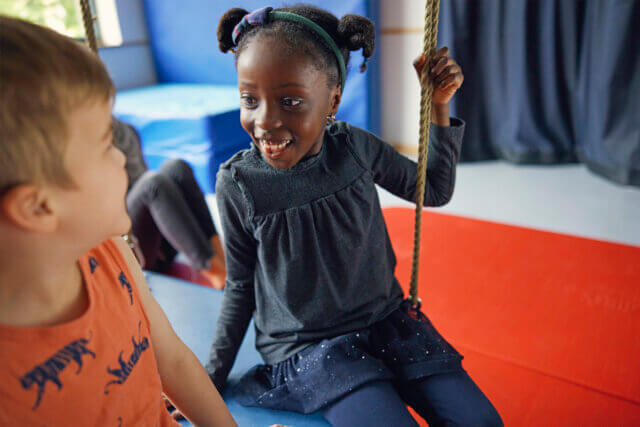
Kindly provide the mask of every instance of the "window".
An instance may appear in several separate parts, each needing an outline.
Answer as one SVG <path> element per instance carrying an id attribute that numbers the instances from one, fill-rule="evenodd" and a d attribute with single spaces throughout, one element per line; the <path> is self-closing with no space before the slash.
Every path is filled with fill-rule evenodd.
<path id="1" fill-rule="evenodd" d="M 84 39 L 85 35 L 80 4 L 79 0 L 0 0 L 0 14 L 21 18 L 52 29 L 67 36 L 77 39 Z M 116 46 L 122 44 L 122 36 L 115 4 L 115 0 L 91 0 L 89 1 L 95 16 L 97 13 L 97 21 L 95 27 L 96 36 L 99 46 Z"/>
<path id="2" fill-rule="evenodd" d="M 0 0 L 0 13 L 6 15 L 20 18 L 48 27 L 68 36 L 75 38 L 84 38 L 84 30 L 78 1 L 74 0 Z"/>

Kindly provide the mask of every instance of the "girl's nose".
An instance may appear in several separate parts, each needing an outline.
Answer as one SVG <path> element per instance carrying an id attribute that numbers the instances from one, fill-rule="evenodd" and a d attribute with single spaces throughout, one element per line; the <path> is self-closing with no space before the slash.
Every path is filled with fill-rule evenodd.
<path id="1" fill-rule="evenodd" d="M 259 107 L 256 113 L 255 125 L 259 127 L 264 130 L 268 130 L 277 128 L 282 126 L 282 122 L 278 113 L 278 109 L 276 107 L 270 106 L 265 103 Z"/>

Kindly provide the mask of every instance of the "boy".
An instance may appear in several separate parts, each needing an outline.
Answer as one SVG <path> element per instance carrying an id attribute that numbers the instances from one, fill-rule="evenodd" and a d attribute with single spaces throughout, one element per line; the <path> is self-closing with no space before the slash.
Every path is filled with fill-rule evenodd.
<path id="1" fill-rule="evenodd" d="M 147 287 L 142 271 L 122 238 L 110 238 L 127 232 L 131 225 L 125 207 L 127 180 L 124 155 L 112 145 L 111 107 L 115 89 L 100 59 L 74 41 L 45 28 L 16 19 L 0 16 L 0 279 L 0 424 L 53 425 L 174 425 L 161 399 L 162 391 L 195 425 L 236 425 L 198 360 L 177 336 Z"/>

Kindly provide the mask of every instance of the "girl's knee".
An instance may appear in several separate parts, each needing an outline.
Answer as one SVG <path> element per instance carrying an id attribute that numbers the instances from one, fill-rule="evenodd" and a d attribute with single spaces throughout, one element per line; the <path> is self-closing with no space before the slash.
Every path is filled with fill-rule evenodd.
<path id="1" fill-rule="evenodd" d="M 435 375 L 420 381 L 415 389 L 416 393 L 409 395 L 411 402 L 416 405 L 419 413 L 425 418 L 429 418 L 430 425 L 492 426 L 503 426 L 503 423 L 496 409 L 488 398 L 465 371 L 455 372 Z"/>
<path id="2" fill-rule="evenodd" d="M 485 403 L 472 405 L 468 409 L 468 410 L 458 414 L 460 418 L 456 420 L 457 425 L 465 425 L 483 427 L 503 427 L 504 425 L 502 420 L 496 409 L 494 407 L 487 399 Z"/>
<path id="3" fill-rule="evenodd" d="M 323 415 L 333 426 L 384 426 L 407 427 L 418 427 L 417 423 L 408 411 L 406 405 L 390 382 L 386 381 L 374 381 L 356 389 L 324 409 Z"/>

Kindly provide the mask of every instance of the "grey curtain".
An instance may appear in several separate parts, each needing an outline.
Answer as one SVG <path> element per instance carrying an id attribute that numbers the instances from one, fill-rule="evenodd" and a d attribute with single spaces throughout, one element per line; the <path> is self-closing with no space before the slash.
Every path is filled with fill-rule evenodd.
<path id="1" fill-rule="evenodd" d="M 591 170 L 619 183 L 640 186 L 640 0 L 441 0 L 439 44 L 450 46 L 452 53 L 465 72 L 465 81 L 453 105 L 454 113 L 468 122 L 462 154 L 462 161 L 471 161 L 501 158 L 514 163 L 543 163 L 584 162 Z"/>

